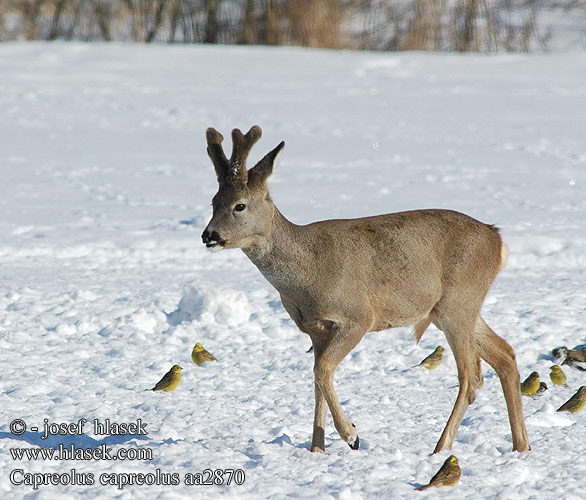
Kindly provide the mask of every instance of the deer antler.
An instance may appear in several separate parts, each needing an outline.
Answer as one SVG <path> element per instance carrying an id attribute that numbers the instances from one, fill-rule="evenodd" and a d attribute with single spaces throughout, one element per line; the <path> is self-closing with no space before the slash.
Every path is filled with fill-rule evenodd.
<path id="1" fill-rule="evenodd" d="M 221 144 L 223 140 L 223 135 L 213 128 L 208 128 L 206 132 L 206 137 L 208 146 L 207 150 L 215 169 L 219 183 L 232 182 L 236 180 L 246 183 L 248 178 L 246 163 L 247 157 L 252 147 L 260 138 L 262 134 L 262 130 L 259 126 L 255 125 L 244 135 L 238 128 L 232 131 L 233 150 L 229 162 L 226 157 Z"/>
<path id="2" fill-rule="evenodd" d="M 263 132 L 259 126 L 254 125 L 245 135 L 237 128 L 232 131 L 232 137 L 233 147 L 228 174 L 228 178 L 238 178 L 246 182 L 248 177 L 246 166 L 246 161 L 249 153 L 252 147 L 260 138 Z"/>
<path id="3" fill-rule="evenodd" d="M 207 151 L 216 171 L 218 182 L 221 183 L 225 180 L 229 169 L 229 165 L 221 144 L 223 140 L 222 134 L 213 128 L 209 127 L 206 132 L 206 138 L 208 146 Z"/>

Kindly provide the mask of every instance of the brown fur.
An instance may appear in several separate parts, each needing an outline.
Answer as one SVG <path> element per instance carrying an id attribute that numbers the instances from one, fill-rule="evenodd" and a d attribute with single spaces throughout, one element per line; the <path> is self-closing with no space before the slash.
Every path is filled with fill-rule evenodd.
<path id="1" fill-rule="evenodd" d="M 235 170 L 220 151 L 221 135 L 213 129 L 208 129 L 208 151 L 217 171 L 220 188 L 213 201 L 213 216 L 202 236 L 209 248 L 241 248 L 279 293 L 284 307 L 300 329 L 311 337 L 314 348 L 315 412 L 311 450 L 323 452 L 326 409 L 330 409 L 338 434 L 355 449 L 358 444 L 356 430 L 344 413 L 333 388 L 334 371 L 343 358 L 356 346 L 367 332 L 402 326 L 415 325 L 414 334 L 417 342 L 432 321 L 444 333 L 455 357 L 458 371 L 459 391 L 454 408 L 434 451 L 450 449 L 457 430 L 481 380 L 480 357 L 494 367 L 501 381 L 507 406 L 515 450 L 524 451 L 530 448 L 523 420 L 518 374 L 513 349 L 489 328 L 480 316 L 480 309 L 493 280 L 506 261 L 507 251 L 496 228 L 451 210 L 419 210 L 355 219 L 321 221 L 303 226 L 292 224 L 275 207 L 268 193 L 268 179 L 284 144 L 280 144 L 248 172 L 232 177 Z M 245 137 L 237 130 L 232 133 L 239 144 L 253 145 L 260 136 L 260 127 L 253 127 Z"/>

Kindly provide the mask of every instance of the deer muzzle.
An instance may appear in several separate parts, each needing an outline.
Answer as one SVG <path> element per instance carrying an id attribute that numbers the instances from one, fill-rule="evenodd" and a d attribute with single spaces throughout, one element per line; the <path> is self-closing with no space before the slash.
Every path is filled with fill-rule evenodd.
<path id="1" fill-rule="evenodd" d="M 222 250 L 225 244 L 225 240 L 221 239 L 221 238 L 218 232 L 214 230 L 210 232 L 207 227 L 202 234 L 202 240 L 208 249 L 212 251 L 217 251 Z"/>

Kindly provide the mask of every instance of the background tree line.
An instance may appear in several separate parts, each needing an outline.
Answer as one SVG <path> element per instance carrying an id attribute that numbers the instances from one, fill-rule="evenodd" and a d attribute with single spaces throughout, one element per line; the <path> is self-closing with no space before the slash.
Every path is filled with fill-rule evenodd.
<path id="1" fill-rule="evenodd" d="M 57 40 L 159 42 L 180 43 L 222 43 L 237 44 L 296 45 L 314 47 L 383 50 L 432 50 L 470 52 L 483 51 L 527 51 L 547 48 L 552 38 L 551 19 L 563 29 L 569 26 L 586 40 L 586 0 L 269 0 L 0 0 L 0 40 Z"/>

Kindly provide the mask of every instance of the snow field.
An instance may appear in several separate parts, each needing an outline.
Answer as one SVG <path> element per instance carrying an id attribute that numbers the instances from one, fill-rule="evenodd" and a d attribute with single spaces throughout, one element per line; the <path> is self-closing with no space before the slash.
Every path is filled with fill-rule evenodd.
<path id="1" fill-rule="evenodd" d="M 0 496 L 17 499 L 122 498 L 319 498 L 344 499 L 436 497 L 580 499 L 586 462 L 583 451 L 586 413 L 558 414 L 554 411 L 586 381 L 584 373 L 566 369 L 569 389 L 549 385 L 552 347 L 585 343 L 586 150 L 583 131 L 586 106 L 586 59 L 583 54 L 475 56 L 333 52 L 293 49 L 16 43 L 0 45 L 0 416 Z M 458 486 L 415 494 L 413 487 L 426 483 L 450 453 L 430 455 L 451 410 L 458 389 L 455 362 L 442 333 L 430 327 L 417 347 L 408 328 L 368 334 L 338 368 L 335 379 L 337 394 L 360 435 L 362 449 L 353 453 L 339 438 L 328 415 L 325 455 L 309 454 L 313 413 L 313 377 L 309 338 L 296 329 L 273 290 L 241 252 L 234 250 L 211 255 L 199 239 L 209 217 L 217 180 L 205 151 L 205 128 L 213 125 L 227 138 L 232 127 L 248 128 L 257 122 L 265 133 L 251 153 L 250 165 L 283 139 L 287 144 L 270 192 L 280 210 L 295 223 L 429 207 L 457 209 L 500 227 L 510 250 L 508 265 L 497 278 L 482 309 L 486 321 L 514 347 L 522 379 L 536 369 L 551 388 L 540 400 L 523 399 L 532 452 L 519 455 L 511 452 L 511 436 L 498 377 L 483 363 L 485 384 L 465 416 L 453 448 L 463 470 Z M 152 461 L 13 460 L 9 449 L 57 446 L 61 443 L 93 448 L 105 443 L 114 450 L 127 447 L 152 449 Z M 32 426 L 50 422 L 76 422 L 79 418 L 147 423 L 148 436 L 100 436 L 88 429 L 82 436 L 57 436 L 46 441 L 30 429 L 20 436 L 10 433 L 10 422 L 18 418 Z M 11 484 L 9 473 L 18 467 L 28 472 L 94 473 L 95 485 L 33 487 Z M 181 476 L 179 486 L 117 486 L 99 484 L 100 474 L 153 473 L 157 470 Z M 244 485 L 186 486 L 183 475 L 208 469 L 239 468 L 247 474 Z M 148 391 L 174 363 L 184 367 L 181 385 L 169 394 Z M 411 368 L 440 344 L 447 348 L 442 365 L 432 372 Z M 189 356 L 197 340 L 219 360 L 196 367 Z"/>

